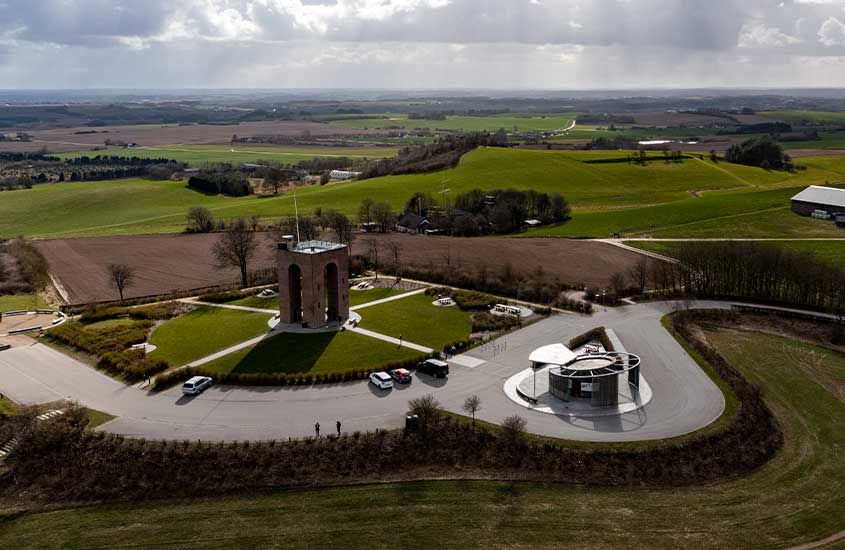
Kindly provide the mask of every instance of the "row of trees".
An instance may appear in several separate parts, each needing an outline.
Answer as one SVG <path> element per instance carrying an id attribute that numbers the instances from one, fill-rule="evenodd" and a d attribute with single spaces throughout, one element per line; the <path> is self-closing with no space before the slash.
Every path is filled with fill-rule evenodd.
<path id="1" fill-rule="evenodd" d="M 495 133 L 475 133 L 451 135 L 440 137 L 433 143 L 403 148 L 396 157 L 381 160 L 364 170 L 361 179 L 401 174 L 430 172 L 456 166 L 461 157 L 466 153 L 480 146 L 502 147 L 507 145 L 507 133 L 501 130 Z"/>
<path id="2" fill-rule="evenodd" d="M 230 169 L 217 171 L 206 171 L 191 177 L 188 181 L 189 187 L 205 193 L 214 194 L 222 194 L 234 197 L 246 196 L 252 193 L 252 189 L 248 181 L 244 179 L 239 171 Z"/>

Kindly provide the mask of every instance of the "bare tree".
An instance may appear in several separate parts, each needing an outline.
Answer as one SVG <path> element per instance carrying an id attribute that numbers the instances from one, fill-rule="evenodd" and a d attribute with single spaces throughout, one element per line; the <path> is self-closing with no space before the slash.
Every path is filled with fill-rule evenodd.
<path id="1" fill-rule="evenodd" d="M 378 202 L 373 204 L 372 209 L 372 216 L 374 223 L 376 223 L 379 231 L 383 233 L 389 232 L 396 222 L 396 216 L 390 204 L 386 202 Z"/>
<path id="2" fill-rule="evenodd" d="M 633 280 L 639 290 L 640 294 L 645 292 L 649 271 L 649 260 L 645 257 L 641 257 L 629 268 L 628 273 L 629 277 Z"/>
<path id="3" fill-rule="evenodd" d="M 341 244 L 350 245 L 354 234 L 354 227 L 350 219 L 342 213 L 332 210 L 328 210 L 322 214 L 323 224 L 334 232 L 338 242 Z"/>
<path id="4" fill-rule="evenodd" d="M 373 221 L 373 209 L 374 201 L 369 198 L 364 198 L 361 203 L 358 210 L 358 222 L 363 226 L 365 231 L 370 231 L 370 225 Z"/>
<path id="5" fill-rule="evenodd" d="M 399 242 L 391 240 L 387 242 L 388 251 L 393 260 L 394 273 L 397 277 L 401 276 L 400 261 L 401 254 L 402 248 Z"/>
<path id="6" fill-rule="evenodd" d="M 107 271 L 111 285 L 118 291 L 121 303 L 124 301 L 124 291 L 133 284 L 134 276 L 134 269 L 128 265 L 122 264 L 110 264 L 107 269 Z"/>
<path id="7" fill-rule="evenodd" d="M 516 444 L 522 441 L 525 435 L 527 424 L 525 419 L 517 415 L 513 415 L 505 418 L 501 426 L 503 439 L 508 443 L 512 444 Z"/>
<path id="8" fill-rule="evenodd" d="M 424 429 L 428 425 L 429 421 L 433 419 L 441 405 L 437 399 L 430 394 L 426 394 L 420 397 L 409 400 L 409 411 L 413 414 L 418 416 Z"/>
<path id="9" fill-rule="evenodd" d="M 187 215 L 187 231 L 193 233 L 206 233 L 212 231 L 214 227 L 214 221 L 212 213 L 208 208 L 196 206 L 190 208 Z"/>
<path id="10" fill-rule="evenodd" d="M 612 289 L 614 293 L 617 298 L 621 297 L 625 290 L 627 285 L 625 274 L 621 272 L 615 272 L 611 277 L 609 282 Z"/>
<path id="11" fill-rule="evenodd" d="M 216 261 L 217 269 L 223 269 L 229 267 L 235 267 L 239 269 L 241 274 L 241 282 L 243 287 L 248 286 L 248 265 L 254 254 L 257 244 L 255 230 L 242 218 L 233 222 L 227 230 L 221 234 L 218 240 L 214 245 L 212 250 Z"/>
<path id="12" fill-rule="evenodd" d="M 475 427 L 475 418 L 476 414 L 481 408 L 481 398 L 477 395 L 472 395 L 467 397 L 462 406 L 463 410 L 472 416 L 472 423 Z"/>
<path id="13" fill-rule="evenodd" d="M 297 231 L 297 220 L 295 216 L 289 216 L 280 220 L 270 228 L 270 237 L 272 241 L 272 245 L 275 249 L 276 243 L 281 242 L 285 236 L 293 235 L 295 238 L 298 232 L 301 239 L 303 241 L 316 240 L 318 233 L 318 225 L 312 216 L 300 216 L 298 226 L 299 231 Z"/>
<path id="14" fill-rule="evenodd" d="M 370 263 L 372 264 L 375 275 L 375 279 L 378 280 L 378 272 L 380 267 L 379 256 L 379 244 L 377 239 L 368 239 L 366 243 L 368 247 L 368 252 Z"/>
<path id="15" fill-rule="evenodd" d="M 282 171 L 278 168 L 271 167 L 266 169 L 263 176 L 265 186 L 273 186 L 274 194 L 278 194 L 280 185 L 281 185 L 283 178 Z"/>

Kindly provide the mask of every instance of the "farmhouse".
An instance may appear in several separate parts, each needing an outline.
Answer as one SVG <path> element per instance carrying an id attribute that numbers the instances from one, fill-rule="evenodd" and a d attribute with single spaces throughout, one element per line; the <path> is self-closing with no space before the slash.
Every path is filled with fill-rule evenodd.
<path id="1" fill-rule="evenodd" d="M 806 216 L 810 216 L 817 210 L 826 212 L 829 216 L 834 216 L 839 213 L 845 212 L 845 189 L 840 189 L 815 185 L 807 188 L 791 198 L 792 211 L 798 214 Z"/>
<path id="2" fill-rule="evenodd" d="M 398 232 L 409 233 L 422 233 L 431 228 L 431 224 L 428 219 L 413 213 L 407 213 L 399 219 L 396 225 L 396 229 Z"/>

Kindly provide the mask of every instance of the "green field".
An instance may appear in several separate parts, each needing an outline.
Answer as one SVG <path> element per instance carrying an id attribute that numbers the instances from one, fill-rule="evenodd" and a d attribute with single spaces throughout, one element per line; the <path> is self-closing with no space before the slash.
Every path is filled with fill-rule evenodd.
<path id="1" fill-rule="evenodd" d="M 568 127 L 575 118 L 575 114 L 515 114 L 484 116 L 447 116 L 445 120 L 412 120 L 403 114 L 386 114 L 364 119 L 359 118 L 339 119 L 333 121 L 337 124 L 341 124 L 357 128 L 399 128 L 409 130 L 417 129 L 465 131 L 496 131 L 503 128 L 508 131 L 550 131 L 561 130 Z"/>
<path id="2" fill-rule="evenodd" d="M 423 294 L 412 296 L 358 310 L 362 317 L 360 327 L 397 338 L 403 337 L 405 341 L 441 350 L 445 344 L 469 337 L 471 330 L 471 320 L 469 314 L 455 307 L 437 307 L 432 305 L 433 297 Z"/>
<path id="3" fill-rule="evenodd" d="M 571 540 L 577 546 L 605 548 L 785 548 L 819 540 L 842 531 L 845 520 L 845 472 L 842 468 L 842 450 L 845 445 L 845 403 L 827 388 L 843 381 L 844 355 L 776 336 L 730 329 L 709 329 L 707 335 L 732 364 L 763 390 L 763 395 L 784 430 L 785 446 L 770 463 L 742 478 L 694 487 L 610 487 L 489 481 L 432 481 L 269 492 L 219 497 L 102 504 L 11 515 L 0 523 L 0 546 L 11 548 L 89 548 L 101 546 L 167 545 L 183 548 L 258 548 L 284 544 L 285 548 L 322 548 L 340 546 L 351 549 L 412 548 L 556 548 Z M 411 528 L 388 528 L 383 521 L 373 521 L 373 516 L 410 518 Z M 224 518 L 228 527 L 221 532 L 220 518 Z"/>
<path id="4" fill-rule="evenodd" d="M 15 403 L 8 398 L 0 394 L 0 414 L 10 414 L 14 413 L 17 407 Z"/>
<path id="5" fill-rule="evenodd" d="M 845 132 L 818 132 L 820 140 L 800 141 L 786 141 L 782 142 L 783 148 L 787 150 L 800 149 L 845 149 Z"/>
<path id="6" fill-rule="evenodd" d="M 46 308 L 50 307 L 40 295 L 27 294 L 21 295 L 8 295 L 0 296 L 0 313 L 8 311 L 13 311 L 26 309 L 29 310 L 40 308 Z"/>
<path id="7" fill-rule="evenodd" d="M 157 327 L 148 341 L 158 348 L 149 355 L 153 358 L 166 360 L 173 366 L 180 366 L 201 358 L 269 331 L 268 322 L 270 314 L 248 312 L 214 307 L 199 307 L 193 311 L 170 320 Z"/>
<path id="8" fill-rule="evenodd" d="M 354 214 L 363 198 L 369 197 L 390 202 L 398 211 L 416 190 L 437 194 L 445 181 L 449 189 L 448 198 L 472 189 L 516 188 L 563 194 L 575 208 L 574 220 L 558 228 L 543 228 L 538 234 L 573 236 L 605 236 L 618 231 L 638 231 L 699 221 L 728 214 L 749 213 L 765 208 L 788 207 L 788 199 L 806 184 L 841 181 L 845 176 L 845 157 L 819 157 L 799 159 L 808 169 L 791 174 L 707 160 L 688 159 L 681 163 L 650 161 L 646 167 L 624 163 L 590 164 L 583 161 L 624 156 L 625 152 L 576 152 L 481 148 L 465 155 L 457 168 L 429 174 L 392 176 L 339 184 L 306 187 L 296 191 L 300 212 L 308 212 L 318 207 Z M 269 220 L 294 212 L 292 195 L 233 198 L 205 195 L 188 189 L 184 182 L 134 180 L 38 185 L 31 189 L 5 193 L 0 204 L 0 236 L 22 235 L 47 237 L 182 231 L 189 206 L 206 206 L 219 218 L 255 215 Z"/>
<path id="9" fill-rule="evenodd" d="M 820 260 L 840 267 L 845 268 L 845 241 L 836 241 L 814 240 L 798 241 L 769 240 L 760 242 L 760 244 L 783 247 L 798 251 L 810 253 Z M 626 241 L 625 244 L 649 251 L 673 257 L 678 247 L 683 245 L 683 242 L 661 241 Z"/>
<path id="10" fill-rule="evenodd" d="M 256 296 L 251 296 L 249 297 L 231 301 L 225 303 L 229 305 L 235 305 L 260 309 L 266 309 L 279 310 L 279 297 L 272 297 L 264 298 Z"/>
<path id="11" fill-rule="evenodd" d="M 355 159 L 394 157 L 399 149 L 395 147 L 303 147 L 249 146 L 189 145 L 172 145 L 157 147 L 136 147 L 130 148 L 114 147 L 98 151 L 83 151 L 55 154 L 60 158 L 65 159 L 83 156 L 110 155 L 145 158 L 166 158 L 198 166 L 207 164 L 226 163 L 238 164 L 244 163 L 294 164 L 300 161 L 323 157 L 347 157 Z"/>
<path id="12" fill-rule="evenodd" d="M 802 111 L 768 111 L 756 113 L 757 114 L 786 122 L 792 124 L 812 123 L 817 124 L 845 124 L 845 112 Z"/>
<path id="13" fill-rule="evenodd" d="M 283 333 L 264 340 L 256 345 L 225 356 L 204 365 L 202 369 L 223 373 L 284 373 L 288 374 L 305 373 L 311 374 L 328 373 L 336 373 L 359 369 L 375 368 L 389 362 L 406 360 L 418 356 L 419 352 L 404 348 L 352 332 L 345 331 L 313 334 L 301 334 Z"/>

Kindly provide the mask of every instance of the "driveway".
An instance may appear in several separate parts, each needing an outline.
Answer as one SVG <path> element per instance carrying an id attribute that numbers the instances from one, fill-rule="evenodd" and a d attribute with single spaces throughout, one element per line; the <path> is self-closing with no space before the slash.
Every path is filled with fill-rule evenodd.
<path id="1" fill-rule="evenodd" d="M 724 398 L 718 389 L 659 323 L 664 314 L 680 306 L 672 301 L 601 310 L 591 316 L 557 315 L 500 338 L 502 345 L 485 348 L 507 350 L 494 356 L 492 352 L 475 350 L 468 354 L 485 362 L 473 368 L 452 364 L 449 380 L 437 380 L 419 374 L 411 384 L 382 392 L 363 381 L 307 387 L 248 387 L 214 386 L 198 397 L 184 398 L 178 387 L 155 395 L 123 384 L 70 357 L 39 343 L 0 352 L 0 391 L 22 403 L 38 403 L 66 398 L 119 417 L 98 429 L 131 436 L 170 439 L 237 440 L 313 436 L 315 422 L 320 422 L 323 434 L 335 432 L 335 422 L 341 419 L 343 432 L 402 427 L 408 400 L 431 392 L 447 408 L 458 413 L 465 398 L 475 393 L 481 397 L 480 419 L 498 423 L 507 416 L 517 413 L 527 419 L 530 432 L 561 438 L 594 441 L 627 441 L 675 437 L 703 427 L 718 418 L 724 407 Z M 654 398 L 643 409 L 616 417 L 573 419 L 532 412 L 509 399 L 502 390 L 505 380 L 527 366 L 527 356 L 538 346 L 567 340 L 598 325 L 613 328 L 628 350 L 643 357 L 642 372 L 654 390 Z M 729 307 L 730 303 L 696 302 L 694 307 Z"/>

